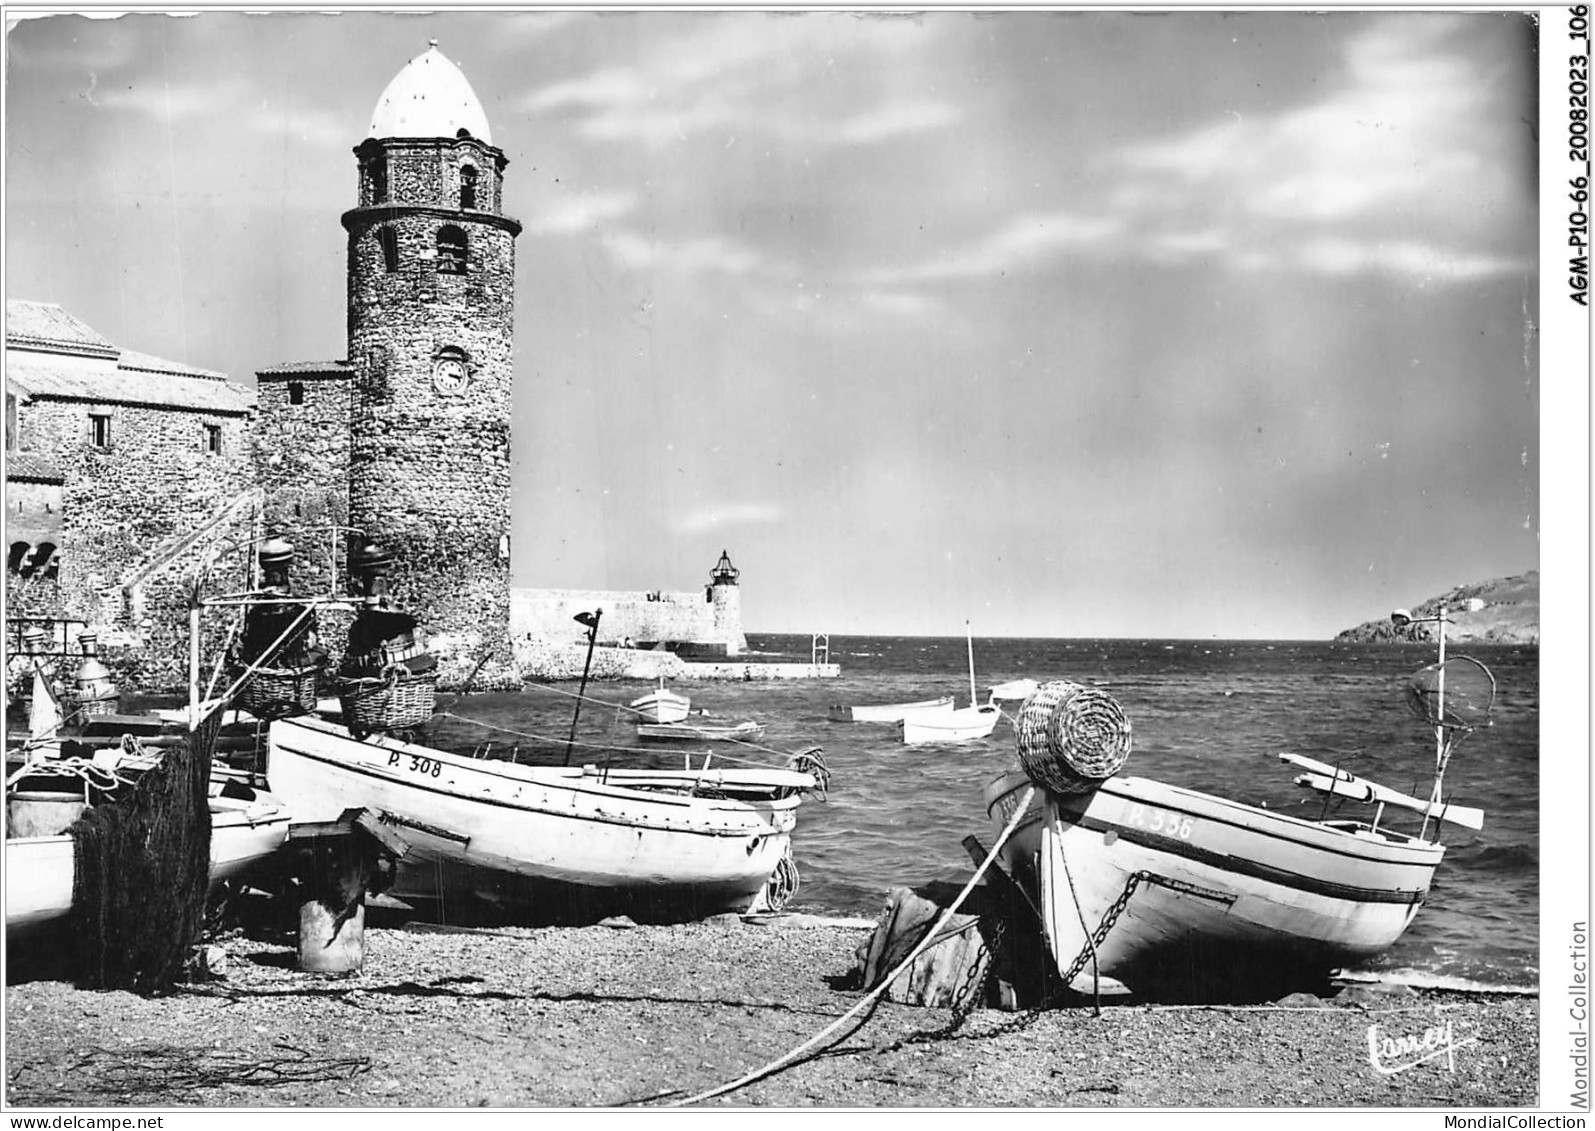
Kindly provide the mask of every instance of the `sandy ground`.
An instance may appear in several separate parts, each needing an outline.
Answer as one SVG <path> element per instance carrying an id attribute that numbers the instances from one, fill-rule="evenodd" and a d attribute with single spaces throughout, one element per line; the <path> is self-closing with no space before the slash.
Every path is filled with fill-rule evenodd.
<path id="1" fill-rule="evenodd" d="M 159 999 L 77 989 L 59 980 L 20 981 L 5 990 L 5 1101 L 11 1108 L 409 1108 L 666 1106 L 732 1082 L 801 1046 L 861 1000 L 852 978 L 868 926 L 793 915 L 752 923 L 733 916 L 682 926 L 447 929 L 402 924 L 366 930 L 367 958 L 359 973 L 338 977 L 300 973 L 291 938 L 258 930 L 226 936 L 223 976 Z M 1536 999 L 1353 987 L 1326 999 L 1297 996 L 1288 1007 L 1111 1006 L 1012 1012 L 983 1007 L 950 1030 L 951 1011 L 882 1003 L 815 1055 L 726 1095 L 702 1101 L 708 1107 L 1484 1107 L 1533 1105 L 1538 1095 L 1538 1003 Z M 1369 1039 L 1415 1039 L 1449 1024 L 1454 1051 L 1388 1075 L 1371 1064 Z"/>

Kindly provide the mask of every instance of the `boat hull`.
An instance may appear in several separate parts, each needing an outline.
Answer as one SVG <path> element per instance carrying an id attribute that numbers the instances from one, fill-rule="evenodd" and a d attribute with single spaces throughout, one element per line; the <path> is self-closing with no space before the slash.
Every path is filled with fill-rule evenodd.
<path id="1" fill-rule="evenodd" d="M 882 704 L 857 706 L 833 705 L 829 708 L 828 717 L 831 721 L 849 722 L 900 723 L 907 717 L 926 714 L 939 715 L 953 711 L 953 697 L 949 695 L 935 699 L 893 704 Z"/>
<path id="2" fill-rule="evenodd" d="M 908 744 L 972 741 L 988 737 L 994 730 L 1001 717 L 1000 711 L 994 704 L 953 710 L 934 714 L 910 715 L 903 720 L 903 741 Z"/>
<path id="3" fill-rule="evenodd" d="M 630 707 L 638 712 L 640 717 L 647 722 L 664 724 L 681 722 L 687 718 L 690 710 L 690 699 L 664 688 L 659 688 L 631 702 Z"/>
<path id="4" fill-rule="evenodd" d="M 1311 822 L 1146 779 L 1114 777 L 1090 793 L 1066 797 L 1038 788 L 1003 854 L 1018 882 L 1036 894 L 1043 930 L 1058 970 L 1076 991 L 1090 992 L 1101 977 L 1161 1000 L 1263 998 L 1325 978 L 1333 969 L 1369 958 L 1390 947 L 1410 925 L 1429 889 L 1444 846 L 1347 822 Z M 1031 783 L 1016 770 L 987 788 L 988 813 L 999 828 L 1005 825 Z M 1093 957 L 1087 929 L 1097 935 Z"/>
<path id="5" fill-rule="evenodd" d="M 991 689 L 989 695 L 992 702 L 1022 703 L 1039 688 L 1039 682 L 1034 679 L 1019 679 L 997 685 Z"/>
<path id="6" fill-rule="evenodd" d="M 639 724 L 637 730 L 638 738 L 646 742 L 700 742 L 707 741 L 750 742 L 760 740 L 764 734 L 764 727 L 750 721 L 733 725 L 705 725 L 678 723 Z"/>
<path id="7" fill-rule="evenodd" d="M 66 919 L 71 910 L 74 879 L 74 841 L 69 834 L 5 839 L 5 917 L 8 939 L 17 938 Z M 289 810 L 264 795 L 254 803 L 230 803 L 225 799 L 213 799 L 210 856 L 210 879 L 212 890 L 225 881 L 240 877 L 275 854 L 285 842 L 290 821 Z"/>
<path id="8" fill-rule="evenodd" d="M 689 917 L 748 906 L 787 856 L 802 789 L 814 784 L 810 777 L 790 771 L 602 771 L 595 767 L 537 767 L 452 754 L 377 735 L 356 741 L 340 724 L 304 717 L 273 723 L 267 773 L 274 792 L 294 807 L 299 820 L 331 820 L 350 807 L 379 809 L 409 844 L 390 893 L 405 902 L 437 905 L 446 915 L 470 910 L 528 922 L 579 919 L 613 908 L 658 919 Z"/>

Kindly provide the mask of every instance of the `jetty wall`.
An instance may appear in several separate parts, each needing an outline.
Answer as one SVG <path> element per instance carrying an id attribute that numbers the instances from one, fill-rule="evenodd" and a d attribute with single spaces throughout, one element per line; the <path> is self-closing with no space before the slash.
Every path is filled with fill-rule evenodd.
<path id="1" fill-rule="evenodd" d="M 587 589 L 512 589 L 510 600 L 510 633 L 517 642 L 529 636 L 552 643 L 585 643 L 587 630 L 573 619 L 577 613 L 602 610 L 597 637 L 599 645 L 621 645 L 628 641 L 638 647 L 656 644 L 672 647 L 686 645 L 688 653 L 734 657 L 748 650 L 737 606 L 714 600 L 713 585 L 697 591 L 622 591 Z"/>

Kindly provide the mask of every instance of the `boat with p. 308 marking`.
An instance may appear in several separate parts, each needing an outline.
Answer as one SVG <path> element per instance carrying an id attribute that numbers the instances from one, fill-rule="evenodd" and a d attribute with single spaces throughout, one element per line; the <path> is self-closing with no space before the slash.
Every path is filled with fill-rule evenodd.
<path id="1" fill-rule="evenodd" d="M 267 774 L 273 789 L 302 821 L 334 820 L 347 808 L 377 809 L 410 843 L 390 893 L 405 902 L 473 902 L 540 917 L 566 911 L 576 915 L 611 906 L 667 919 L 747 908 L 783 866 L 790 869 L 790 839 L 804 793 L 821 788 L 819 777 L 802 769 L 744 769 L 656 770 L 524 765 L 437 750 L 379 733 L 356 739 L 340 722 L 310 716 L 277 720 L 270 728 Z"/>

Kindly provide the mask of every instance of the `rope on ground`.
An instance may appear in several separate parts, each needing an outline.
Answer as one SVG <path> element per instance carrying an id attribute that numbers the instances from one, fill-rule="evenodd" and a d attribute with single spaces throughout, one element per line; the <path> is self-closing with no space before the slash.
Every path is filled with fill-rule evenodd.
<path id="1" fill-rule="evenodd" d="M 147 1098 L 228 1086 L 275 1087 L 348 1080 L 371 1069 L 371 1060 L 364 1056 L 322 1057 L 282 1041 L 271 1046 L 277 1053 L 257 1053 L 243 1050 L 199 1049 L 157 1045 L 118 1050 L 97 1049 L 84 1056 L 75 1067 L 88 1073 L 94 1093 Z"/>
<path id="2" fill-rule="evenodd" d="M 669 1107 L 685 1107 L 738 1090 L 787 1066 L 814 1048 L 856 1015 L 871 1007 L 887 993 L 894 980 L 936 942 L 949 921 L 987 871 L 1020 823 L 1033 797 L 1036 786 L 1028 788 L 993 846 L 966 885 L 918 945 L 868 994 L 844 1014 L 818 1033 L 782 1056 L 748 1073 L 732 1082 L 672 1103 Z"/>

